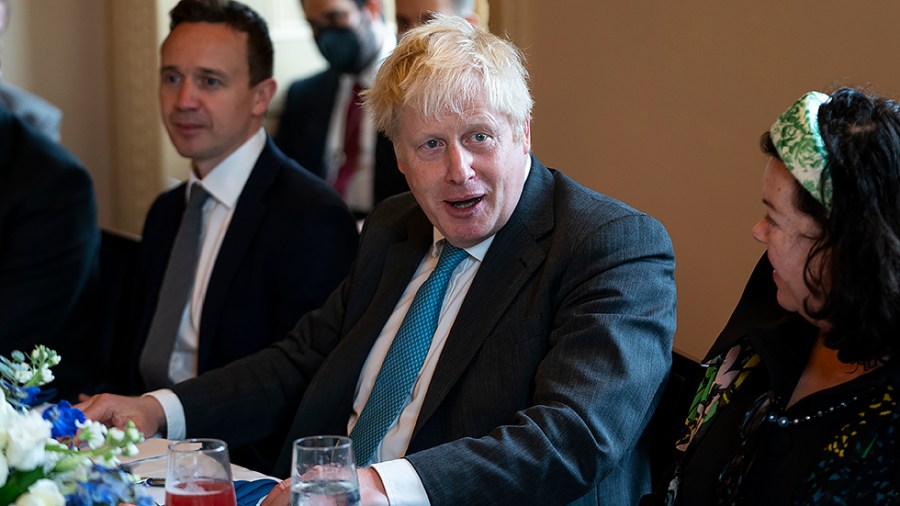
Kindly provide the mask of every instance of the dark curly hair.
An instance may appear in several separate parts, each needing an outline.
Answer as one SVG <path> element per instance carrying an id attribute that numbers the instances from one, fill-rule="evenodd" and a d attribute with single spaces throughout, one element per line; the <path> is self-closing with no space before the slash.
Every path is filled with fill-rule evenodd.
<path id="1" fill-rule="evenodd" d="M 829 322 L 832 328 L 824 335 L 824 345 L 837 350 L 840 361 L 870 366 L 881 363 L 897 354 L 900 328 L 900 105 L 892 100 L 868 94 L 858 89 L 842 88 L 831 94 L 831 99 L 820 107 L 818 115 L 819 127 L 828 155 L 823 177 L 831 176 L 833 190 L 830 212 L 795 180 L 795 203 L 800 211 L 812 217 L 823 230 L 806 259 L 805 282 L 812 293 L 821 297 L 823 304 L 819 309 L 805 308 L 809 316 Z M 762 150 L 768 155 L 780 158 L 767 132 L 761 139 Z M 814 260 L 820 255 L 823 261 L 819 264 Z"/>
<path id="2" fill-rule="evenodd" d="M 224 24 L 237 31 L 247 33 L 248 64 L 250 83 L 251 87 L 273 76 L 274 49 L 269 34 L 267 23 L 257 12 L 242 3 L 232 0 L 181 0 L 170 12 L 170 31 L 182 23 L 198 23 L 202 22 L 218 24 Z"/>

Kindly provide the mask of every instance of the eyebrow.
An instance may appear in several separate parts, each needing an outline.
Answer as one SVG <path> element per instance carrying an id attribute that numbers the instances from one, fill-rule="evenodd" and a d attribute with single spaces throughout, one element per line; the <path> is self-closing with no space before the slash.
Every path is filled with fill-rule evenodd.
<path id="1" fill-rule="evenodd" d="M 167 65 L 160 68 L 160 73 L 169 72 L 173 72 L 181 74 L 192 74 L 198 72 L 202 75 L 212 75 L 218 77 L 225 78 L 229 75 L 224 71 L 220 69 L 201 67 L 197 68 L 195 72 L 184 72 L 175 65 Z"/>

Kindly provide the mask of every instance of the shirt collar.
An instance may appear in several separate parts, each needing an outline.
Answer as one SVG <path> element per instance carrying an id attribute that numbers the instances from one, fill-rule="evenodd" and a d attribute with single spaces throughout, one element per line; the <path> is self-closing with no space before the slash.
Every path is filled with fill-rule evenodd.
<path id="1" fill-rule="evenodd" d="M 213 168 L 207 176 L 201 180 L 191 170 L 187 188 L 186 195 L 189 196 L 189 188 L 195 183 L 200 183 L 206 191 L 220 203 L 230 209 L 234 207 L 266 143 L 266 136 L 264 128 L 260 128 L 259 130 L 219 164 Z"/>
<path id="2" fill-rule="evenodd" d="M 473 246 L 464 249 L 470 256 L 482 262 L 496 235 L 492 235 L 481 242 Z M 436 227 L 433 230 L 433 243 L 429 254 L 435 257 L 439 256 L 441 243 L 445 238 Z"/>

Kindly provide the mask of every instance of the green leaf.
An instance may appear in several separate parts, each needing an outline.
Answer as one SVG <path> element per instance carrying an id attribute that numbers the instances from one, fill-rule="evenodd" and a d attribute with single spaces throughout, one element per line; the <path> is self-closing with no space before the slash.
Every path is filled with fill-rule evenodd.
<path id="1" fill-rule="evenodd" d="M 33 470 L 25 472 L 21 471 L 12 471 L 5 485 L 0 490 L 0 504 L 12 504 L 21 495 L 27 491 L 29 487 L 37 481 L 45 476 L 42 468 L 40 466 Z"/>

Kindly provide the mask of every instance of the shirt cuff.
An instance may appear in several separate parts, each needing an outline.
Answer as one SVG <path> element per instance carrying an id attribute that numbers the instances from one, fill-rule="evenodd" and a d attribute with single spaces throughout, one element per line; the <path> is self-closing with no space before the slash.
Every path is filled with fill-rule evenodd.
<path id="1" fill-rule="evenodd" d="M 160 389 L 143 395 L 154 397 L 162 405 L 166 420 L 167 428 L 165 436 L 171 440 L 180 440 L 185 438 L 186 434 L 186 423 L 184 409 L 180 400 L 174 392 L 168 389 Z"/>
<path id="2" fill-rule="evenodd" d="M 405 459 L 396 459 L 375 464 L 371 466 L 379 475 L 385 487 L 390 506 L 430 506 L 427 493 L 419 477 L 411 463 Z"/>

